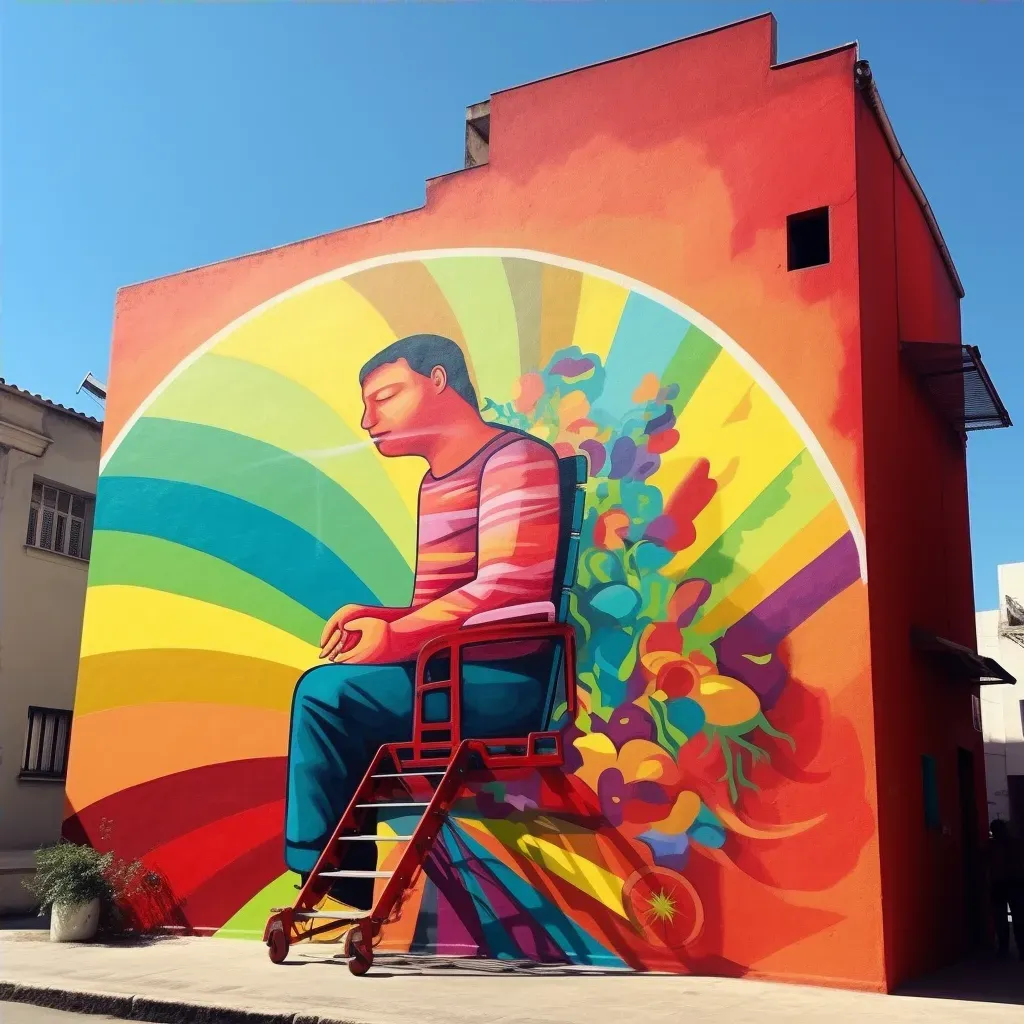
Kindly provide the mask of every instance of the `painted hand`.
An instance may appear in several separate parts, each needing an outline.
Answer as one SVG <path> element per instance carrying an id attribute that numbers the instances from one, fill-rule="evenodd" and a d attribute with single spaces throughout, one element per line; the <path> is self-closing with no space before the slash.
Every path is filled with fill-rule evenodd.
<path id="1" fill-rule="evenodd" d="M 321 636 L 321 650 L 320 659 L 330 659 L 346 645 L 346 624 L 353 619 L 363 616 L 372 611 L 370 606 L 355 604 L 347 604 L 342 607 L 327 620 Z"/>
<path id="2" fill-rule="evenodd" d="M 358 636 L 354 645 L 350 640 L 342 644 L 341 648 L 335 651 L 329 659 L 335 663 L 348 664 L 359 664 L 378 663 L 388 660 L 386 654 L 390 630 L 387 621 L 366 616 L 348 620 L 344 629 L 345 637 Z"/>

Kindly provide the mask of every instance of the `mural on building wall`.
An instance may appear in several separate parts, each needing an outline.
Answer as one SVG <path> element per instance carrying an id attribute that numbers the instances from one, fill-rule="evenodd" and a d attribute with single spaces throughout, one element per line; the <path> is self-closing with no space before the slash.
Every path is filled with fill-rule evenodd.
<path id="1" fill-rule="evenodd" d="M 580 641 L 577 720 L 563 721 L 569 758 L 565 768 L 480 779 L 465 790 L 399 921 L 385 930 L 383 947 L 682 970 L 741 971 L 839 920 L 841 913 L 809 907 L 803 895 L 839 886 L 873 831 L 857 734 L 829 711 L 828 680 L 793 678 L 802 627 L 861 581 L 863 541 L 838 478 L 787 396 L 733 341 L 680 303 L 603 270 L 537 254 L 472 251 L 395 256 L 314 279 L 253 310 L 202 345 L 144 402 L 109 450 L 102 470 L 78 692 L 66 832 L 140 856 L 165 879 L 168 900 L 138 913 L 200 931 L 259 937 L 270 907 L 289 903 L 377 744 L 409 734 L 411 664 L 425 639 L 502 605 L 547 600 L 554 581 L 559 515 L 557 457 L 582 453 L 589 465 L 578 572 L 567 612 Z M 508 734 L 534 721 L 537 666 L 496 654 L 467 669 L 469 734 Z M 400 817 L 379 821 L 380 834 L 402 834 Z M 381 844 L 380 868 L 398 856 Z"/>

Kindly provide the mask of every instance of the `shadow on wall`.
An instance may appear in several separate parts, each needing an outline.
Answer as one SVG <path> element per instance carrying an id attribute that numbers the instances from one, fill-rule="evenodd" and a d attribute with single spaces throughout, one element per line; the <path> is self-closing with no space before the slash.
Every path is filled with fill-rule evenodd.
<path id="1" fill-rule="evenodd" d="M 1011 959 L 999 960 L 990 955 L 983 955 L 966 960 L 942 971 L 906 985 L 897 991 L 896 996 L 946 999 L 1019 1005 L 1024 1005 L 1024 969 L 1019 961 Z"/>
<path id="2" fill-rule="evenodd" d="M 1005 755 L 1005 763 L 1007 768 L 1006 785 L 1006 799 L 1009 810 L 1009 820 L 1011 827 L 1020 838 L 1024 839 L 1024 772 L 1020 772 L 1020 766 L 1024 766 L 1024 743 L 1017 740 L 998 742 L 986 741 L 986 753 L 989 757 L 995 752 L 990 748 L 997 747 L 999 755 Z M 989 790 L 991 794 L 992 780 L 988 779 Z M 998 811 L 992 817 L 1001 817 Z M 990 812 L 993 806 L 990 800 Z"/>

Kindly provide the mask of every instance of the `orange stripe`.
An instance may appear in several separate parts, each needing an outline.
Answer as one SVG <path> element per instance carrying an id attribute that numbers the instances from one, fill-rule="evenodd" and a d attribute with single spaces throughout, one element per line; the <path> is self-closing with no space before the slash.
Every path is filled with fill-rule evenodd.
<path id="1" fill-rule="evenodd" d="M 579 272 L 548 265 L 543 269 L 542 286 L 541 341 L 539 364 L 544 367 L 556 351 L 572 345 L 583 277 Z"/>
<path id="2" fill-rule="evenodd" d="M 822 553 L 847 532 L 849 527 L 844 515 L 837 503 L 832 502 L 798 533 L 700 619 L 698 625 L 703 634 L 712 635 L 735 623 Z"/>
<path id="3" fill-rule="evenodd" d="M 75 719 L 66 796 L 75 812 L 112 794 L 164 776 L 210 764 L 253 758 L 285 756 L 287 752 L 288 712 L 231 705 L 183 703 L 120 707 L 85 715 Z"/>
<path id="4" fill-rule="evenodd" d="M 348 277 L 348 283 L 374 306 L 399 338 L 415 334 L 427 333 L 441 335 L 455 341 L 468 354 L 459 322 L 435 280 L 421 262 L 384 265 L 383 266 Z"/>

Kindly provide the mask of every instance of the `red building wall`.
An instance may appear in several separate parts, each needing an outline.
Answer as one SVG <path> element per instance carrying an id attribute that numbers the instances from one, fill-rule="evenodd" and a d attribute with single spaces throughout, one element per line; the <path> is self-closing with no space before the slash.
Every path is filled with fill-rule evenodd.
<path id="1" fill-rule="evenodd" d="M 723 624 L 761 608 L 793 581 L 793 573 L 839 542 L 863 571 L 859 536 L 866 532 L 867 586 L 858 572 L 826 579 L 827 598 L 787 626 L 775 648 L 742 651 L 752 664 L 782 663 L 787 681 L 769 720 L 796 743 L 752 728 L 771 756 L 750 766 L 754 787 L 731 799 L 720 776 L 721 733 L 693 737 L 675 765 L 707 807 L 720 807 L 733 824 L 720 846 L 694 844 L 685 875 L 703 903 L 704 929 L 692 942 L 671 950 L 671 969 L 883 988 L 952 949 L 957 918 L 935 895 L 953 885 L 957 838 L 923 834 L 919 754 L 940 758 L 943 795 L 956 794 L 955 745 L 971 745 L 969 696 L 927 679 L 908 648 L 911 618 L 953 639 L 970 640 L 970 573 L 962 451 L 933 418 L 897 361 L 898 339 L 946 340 L 958 308 L 912 198 L 854 85 L 854 46 L 776 67 L 774 18 L 765 16 L 650 51 L 499 93 L 492 98 L 489 163 L 430 181 L 423 209 L 125 289 L 118 294 L 97 524 L 69 780 L 67 833 L 143 858 L 168 881 L 178 924 L 202 932 L 259 932 L 275 892 L 292 892 L 280 855 L 289 703 L 297 668 L 316 663 L 316 644 L 272 634 L 293 661 L 271 670 L 238 657 L 243 641 L 206 627 L 232 605 L 211 580 L 196 591 L 122 540 L 146 502 L 126 496 L 142 477 L 195 481 L 209 466 L 171 465 L 167 451 L 144 440 L 181 422 L 198 430 L 266 401 L 263 391 L 243 395 L 243 375 L 219 377 L 221 390 L 189 389 L 189 372 L 259 359 L 315 390 L 324 376 L 303 364 L 304 341 L 323 321 L 287 313 L 289 302 L 322 287 L 346 295 L 352 265 L 378 261 L 350 278 L 375 315 L 324 339 L 320 356 L 361 344 L 370 324 L 397 336 L 427 329 L 461 340 L 481 373 L 501 346 L 489 337 L 474 350 L 468 324 L 501 321 L 469 288 L 424 268 L 431 259 L 510 260 L 500 286 L 518 303 L 518 365 L 536 375 L 524 338 L 539 324 L 540 348 L 599 344 L 607 310 L 601 300 L 625 281 L 685 306 L 759 368 L 745 390 L 708 401 L 679 443 L 690 458 L 706 451 L 717 496 L 702 511 L 719 575 L 741 581 L 722 600 Z M 753 515 L 749 535 L 727 531 L 761 497 L 729 498 L 799 423 L 818 477 L 782 482 L 786 508 L 798 508 L 816 488 L 830 491 L 829 503 L 787 535 L 773 536 L 782 509 Z M 611 910 L 575 895 L 569 906 L 586 917 L 584 928 L 632 966 L 665 965 L 664 956 Z M 825 266 L 788 271 L 786 216 L 824 206 L 830 210 L 831 259 Z M 777 389 L 763 435 L 745 426 L 765 387 Z M 337 415 L 347 416 L 359 390 L 346 378 L 337 380 Z M 628 370 L 642 376 L 655 345 L 633 341 Z M 258 671 L 267 677 L 258 692 L 230 687 Z M 513 403 L 523 397 L 512 379 L 498 383 Z M 411 925 L 399 937 L 408 949 L 423 938 Z M 305 412 L 269 406 L 266 421 Z M 297 442 L 288 459 L 325 445 Z M 249 421 L 249 442 L 270 424 Z M 448 302 L 439 302 L 438 279 L 449 282 Z"/>
<path id="2" fill-rule="evenodd" d="M 967 646 L 973 646 L 974 616 L 968 516 L 965 442 L 951 430 L 930 405 L 900 355 L 900 341 L 960 342 L 959 296 L 907 181 L 892 155 L 875 116 L 860 96 L 856 106 L 861 309 L 864 380 L 864 417 L 869 583 L 887 979 L 891 985 L 948 961 L 964 950 L 967 936 L 957 748 L 969 751 L 974 758 L 977 840 L 983 835 L 984 766 L 981 736 L 972 726 L 971 688 L 947 681 L 910 648 L 910 627 L 919 627 Z M 942 829 L 926 830 L 921 759 L 925 754 L 936 758 Z"/>

